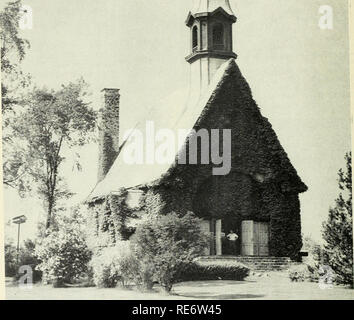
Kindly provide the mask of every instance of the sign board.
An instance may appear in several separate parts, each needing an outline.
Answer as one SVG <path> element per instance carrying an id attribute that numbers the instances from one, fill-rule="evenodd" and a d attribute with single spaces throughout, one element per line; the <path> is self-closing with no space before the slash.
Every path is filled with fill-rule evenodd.
<path id="1" fill-rule="evenodd" d="M 27 219 L 26 216 L 22 215 L 20 216 L 14 217 L 12 220 L 13 223 L 16 224 L 20 224 L 25 223 Z"/>

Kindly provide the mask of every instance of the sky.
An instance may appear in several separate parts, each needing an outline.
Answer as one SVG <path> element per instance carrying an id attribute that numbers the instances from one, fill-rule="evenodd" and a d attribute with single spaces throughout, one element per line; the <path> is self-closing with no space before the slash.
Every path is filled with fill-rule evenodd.
<path id="1" fill-rule="evenodd" d="M 350 148 L 349 53 L 347 0 L 277 0 L 229 0 L 238 19 L 233 28 L 233 39 L 234 51 L 238 54 L 237 63 L 250 86 L 263 115 L 268 118 L 299 175 L 310 189 L 300 196 L 303 233 L 320 241 L 321 222 L 326 218 L 329 208 L 338 194 L 337 177 L 338 169 L 345 166 L 344 155 Z M 62 84 L 83 77 L 90 85 L 92 105 L 97 110 L 100 106 L 100 90 L 106 87 L 119 88 L 121 92 L 120 117 L 121 132 L 135 125 L 136 118 L 141 117 L 150 107 L 164 108 L 166 113 L 173 115 L 175 103 L 183 103 L 189 86 L 189 65 L 184 59 L 189 53 L 189 30 L 184 23 L 193 0 L 102 0 L 24 0 L 23 4 L 30 5 L 33 15 L 33 29 L 22 31 L 22 35 L 30 41 L 31 45 L 23 63 L 23 70 L 31 74 L 35 84 L 40 87 L 57 88 Z M 83 168 L 83 172 L 73 172 L 70 162 L 64 165 L 63 171 L 72 190 L 78 194 L 72 202 L 84 199 L 95 185 L 97 173 L 97 145 L 90 145 L 80 150 Z M 4 189 L 4 208 L 6 221 L 17 215 L 26 214 L 28 222 L 23 225 L 23 238 L 33 237 L 37 222 L 43 215 L 42 203 L 34 198 L 20 199 L 15 191 Z M 319 26 L 319 7 L 324 4 L 333 7 L 333 30 L 322 30 Z M 8 237 L 16 237 L 16 229 L 12 226 L 5 229 Z"/>

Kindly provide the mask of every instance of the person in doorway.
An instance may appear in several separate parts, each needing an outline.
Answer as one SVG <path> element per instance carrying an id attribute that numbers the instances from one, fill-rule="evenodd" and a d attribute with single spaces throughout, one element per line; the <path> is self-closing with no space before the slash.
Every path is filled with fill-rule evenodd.
<path id="1" fill-rule="evenodd" d="M 238 236 L 233 230 L 230 230 L 229 235 L 228 233 L 227 238 L 229 242 L 229 246 L 230 250 L 233 255 L 236 255 L 236 249 L 237 251 L 236 242 L 237 241 L 239 237 Z"/>

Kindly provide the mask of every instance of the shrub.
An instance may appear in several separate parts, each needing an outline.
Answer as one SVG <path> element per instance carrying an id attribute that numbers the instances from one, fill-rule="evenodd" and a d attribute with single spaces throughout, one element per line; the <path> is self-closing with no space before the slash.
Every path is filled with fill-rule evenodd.
<path id="1" fill-rule="evenodd" d="M 149 270 L 153 272 L 153 276 L 168 293 L 172 290 L 173 283 L 177 282 L 185 267 L 196 257 L 202 255 L 207 245 L 208 236 L 200 229 L 201 221 L 190 212 L 181 218 L 176 213 L 171 213 L 165 216 L 158 216 L 150 217 L 138 226 L 135 234 L 132 238 L 135 254 L 138 260 L 143 261 L 149 266 Z"/>
<path id="2" fill-rule="evenodd" d="M 41 280 L 42 276 L 42 272 L 36 269 L 40 262 L 35 255 L 35 243 L 31 240 L 24 241 L 24 246 L 20 248 L 19 255 L 18 264 L 17 261 L 17 248 L 11 243 L 5 244 L 5 273 L 7 277 L 14 277 L 17 279 L 22 275 L 17 273 L 20 266 L 30 266 L 33 272 L 32 274 L 33 278 L 32 281 L 37 282 Z"/>
<path id="3" fill-rule="evenodd" d="M 236 280 L 241 281 L 245 279 L 249 274 L 249 268 L 241 263 L 230 261 L 231 262 L 217 261 L 208 261 L 202 262 L 196 261 L 189 264 L 181 274 L 180 281 L 188 281 L 221 280 Z"/>
<path id="4" fill-rule="evenodd" d="M 96 286 L 100 287 L 113 288 L 120 282 L 124 287 L 129 280 L 134 280 L 137 282 L 139 271 L 138 263 L 130 249 L 130 245 L 128 241 L 120 241 L 113 247 L 108 247 L 95 254 L 90 263 L 93 271 L 93 279 Z"/>
<path id="5" fill-rule="evenodd" d="M 288 272 L 290 280 L 293 282 L 304 282 L 306 281 L 313 282 L 318 280 L 318 273 L 313 267 L 306 264 L 297 264 L 299 265 L 294 265 L 290 267 Z"/>
<path id="6" fill-rule="evenodd" d="M 340 191 L 338 197 L 336 198 L 334 206 L 330 208 L 328 218 L 323 224 L 322 236 L 325 241 L 323 255 L 324 263 L 322 265 L 327 265 L 333 270 L 336 276 L 335 281 L 340 284 L 348 284 L 353 286 L 353 227 L 352 204 L 352 157 L 351 152 L 346 154 L 345 158 L 346 162 L 346 169 L 340 169 L 338 174 L 339 178 L 338 181 Z"/>
<path id="7" fill-rule="evenodd" d="M 150 261 L 140 261 L 139 263 L 138 276 L 136 284 L 142 290 L 148 290 L 148 291 L 152 289 L 154 284 L 154 265 L 150 263 L 148 262 Z"/>
<path id="8" fill-rule="evenodd" d="M 91 257 L 91 253 L 88 249 L 82 232 L 75 222 L 72 224 L 60 226 L 58 231 L 50 230 L 45 237 L 39 240 L 35 250 L 36 255 L 40 261 L 40 263 L 37 268 L 43 272 L 43 276 L 45 281 L 53 283 L 54 286 L 61 286 L 65 283 L 69 283 L 79 279 L 81 277 L 88 271 L 88 263 Z"/>
<path id="9" fill-rule="evenodd" d="M 42 277 L 42 273 L 37 267 L 40 263 L 40 262 L 36 256 L 35 253 L 36 244 L 31 240 L 26 240 L 24 243 L 24 247 L 20 249 L 19 261 L 19 265 L 22 266 L 30 266 L 32 270 L 32 277 L 33 277 L 32 281 L 35 283 L 41 281 Z M 18 278 L 23 275 L 17 273 L 15 278 Z"/>
<path id="10" fill-rule="evenodd" d="M 320 266 L 324 265 L 326 264 L 324 258 L 323 253 L 323 249 L 320 244 L 319 244 L 308 236 L 306 236 L 303 241 L 304 243 L 303 250 L 307 251 L 309 256 L 301 258 L 304 265 L 307 265 L 308 272 L 310 273 L 308 280 L 313 281 L 318 281 L 320 276 L 319 274 Z"/>
<path id="11" fill-rule="evenodd" d="M 5 243 L 5 273 L 6 277 L 13 277 L 16 275 L 17 269 L 16 263 L 17 255 L 17 251 L 15 246 L 11 243 Z"/>

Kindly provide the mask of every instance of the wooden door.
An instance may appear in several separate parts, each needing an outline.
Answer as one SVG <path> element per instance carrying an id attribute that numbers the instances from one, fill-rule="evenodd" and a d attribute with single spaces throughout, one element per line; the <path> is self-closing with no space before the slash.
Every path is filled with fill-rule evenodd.
<path id="1" fill-rule="evenodd" d="M 258 222 L 254 222 L 253 225 L 253 255 L 255 256 L 259 256 L 259 236 L 260 236 L 259 232 L 260 226 Z"/>
<path id="2" fill-rule="evenodd" d="M 262 222 L 257 222 L 256 225 L 258 225 L 257 230 L 257 255 L 260 256 L 268 256 L 269 254 L 269 244 L 268 246 L 269 240 L 269 232 L 268 223 Z"/>
<path id="3" fill-rule="evenodd" d="M 217 219 L 219 220 L 216 220 L 215 231 L 215 239 L 216 255 L 222 255 L 222 241 L 221 237 L 222 227 L 222 223 L 221 219 Z"/>
<path id="4" fill-rule="evenodd" d="M 256 222 L 249 220 L 242 222 L 242 245 L 241 254 L 244 256 L 269 256 L 269 249 L 268 245 L 269 241 L 269 232 L 268 223 L 260 222 Z"/>
<path id="5" fill-rule="evenodd" d="M 246 220 L 248 221 L 242 221 L 241 230 L 242 228 L 241 240 L 242 238 L 241 254 L 244 256 L 250 255 L 254 255 L 254 222 L 250 220 Z"/>
<path id="6" fill-rule="evenodd" d="M 210 221 L 208 220 L 202 220 L 201 225 L 201 227 L 202 231 L 206 232 L 211 238 L 210 227 Z M 207 248 L 205 250 L 204 254 L 206 255 L 210 255 L 211 253 L 211 244 L 209 241 L 209 244 Z"/>

